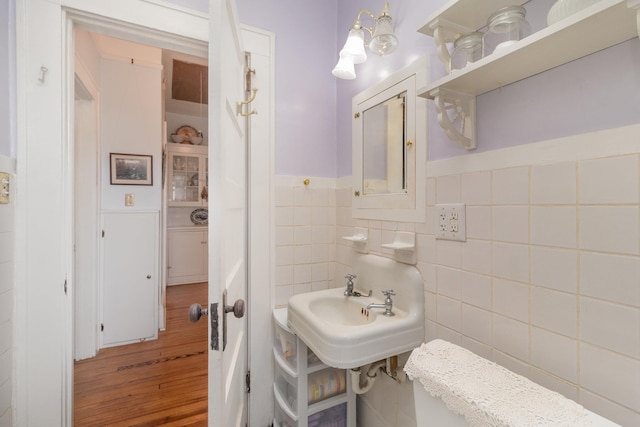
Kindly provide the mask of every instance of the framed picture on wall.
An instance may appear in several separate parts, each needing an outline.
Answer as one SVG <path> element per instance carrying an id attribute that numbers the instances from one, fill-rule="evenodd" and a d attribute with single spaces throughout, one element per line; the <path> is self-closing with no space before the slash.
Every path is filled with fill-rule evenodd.
<path id="1" fill-rule="evenodd" d="M 140 155 L 116 153 L 110 153 L 110 181 L 111 185 L 153 185 L 152 155 Z"/>

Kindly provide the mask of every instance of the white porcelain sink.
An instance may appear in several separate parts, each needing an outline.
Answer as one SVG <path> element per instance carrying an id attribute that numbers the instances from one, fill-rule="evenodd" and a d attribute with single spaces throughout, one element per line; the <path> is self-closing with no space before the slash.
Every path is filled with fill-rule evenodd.
<path id="1" fill-rule="evenodd" d="M 372 289 L 373 293 L 371 297 L 344 296 L 344 287 L 295 295 L 290 298 L 288 305 L 288 324 L 303 341 L 326 365 L 344 369 L 357 367 L 411 350 L 424 342 L 424 296 L 422 279 L 416 267 L 378 256 L 357 254 L 355 258 L 353 272 L 357 277 L 355 281 L 355 289 L 365 295 Z M 384 309 L 365 309 L 369 303 L 384 303 L 384 297 L 380 291 L 392 288 L 396 294 L 393 298 L 393 311 L 395 315 L 390 317 L 384 315 Z"/>
<path id="2" fill-rule="evenodd" d="M 355 325 L 363 325 L 374 321 L 378 314 L 371 310 L 366 310 L 366 303 L 360 298 L 346 298 L 342 292 L 336 292 L 318 292 L 305 294 L 308 296 L 309 311 L 314 315 L 322 318 L 327 322 L 340 326 Z"/>

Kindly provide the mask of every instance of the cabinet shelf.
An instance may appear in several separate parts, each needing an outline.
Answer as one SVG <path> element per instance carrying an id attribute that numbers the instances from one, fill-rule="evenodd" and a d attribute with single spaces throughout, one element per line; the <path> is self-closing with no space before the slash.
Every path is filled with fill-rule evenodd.
<path id="1" fill-rule="evenodd" d="M 452 0 L 435 12 L 418 31 L 429 36 L 433 36 L 436 28 L 445 24 L 455 24 L 464 33 L 473 32 L 486 25 L 487 19 L 492 13 L 504 7 L 515 5 L 522 5 L 530 0 L 499 0 L 485 1 Z"/>
<path id="2" fill-rule="evenodd" d="M 338 395 L 325 399 L 320 402 L 309 405 L 308 410 L 308 414 L 310 415 L 324 410 L 337 405 L 348 402 L 348 397 L 349 399 L 348 393 L 343 393 Z"/>
<path id="3" fill-rule="evenodd" d="M 443 88 L 470 95 L 478 95 L 534 75 L 638 36 L 638 31 L 635 11 L 628 8 L 626 0 L 603 0 L 579 12 L 533 34 L 510 47 L 483 58 L 461 70 L 458 70 L 418 91 L 420 96 L 432 99 L 434 89 Z M 461 4 L 475 4 L 475 1 L 457 1 L 455 6 L 459 8 Z M 495 10 L 493 2 L 484 2 L 486 7 Z"/>
<path id="4" fill-rule="evenodd" d="M 309 365 L 308 368 L 307 367 L 309 375 L 310 374 L 321 370 L 327 368 L 327 365 L 326 365 L 322 363 L 315 363 L 317 364 Z"/>
<path id="5" fill-rule="evenodd" d="M 419 96 L 434 100 L 443 108 L 454 108 L 464 116 L 463 121 L 466 132 L 461 129 L 456 129 L 442 111 L 438 111 L 439 122 L 449 137 L 469 149 L 475 148 L 475 96 L 488 92 L 607 48 L 638 36 L 639 31 L 640 0 L 602 0 L 529 36 L 509 47 L 493 53 L 418 90 Z M 452 40 L 456 35 L 476 30 L 484 26 L 490 13 L 507 4 L 523 4 L 525 1 L 514 1 L 454 0 L 441 9 L 417 31 L 439 38 L 439 49 L 446 49 L 443 44 Z M 446 102 L 439 98 L 445 96 Z M 441 52 L 441 57 L 448 54 Z"/>

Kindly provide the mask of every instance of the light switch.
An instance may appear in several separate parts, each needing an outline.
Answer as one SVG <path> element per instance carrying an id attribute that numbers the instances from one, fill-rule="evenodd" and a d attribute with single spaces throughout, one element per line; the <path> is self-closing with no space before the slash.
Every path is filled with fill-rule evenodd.
<path id="1" fill-rule="evenodd" d="M 125 195 L 125 206 L 131 207 L 129 206 L 134 206 L 135 202 L 135 198 L 134 194 L 128 193 L 126 194 Z"/>
<path id="2" fill-rule="evenodd" d="M 8 204 L 10 200 L 9 195 L 10 197 L 10 175 L 4 172 L 0 172 L 0 204 Z"/>

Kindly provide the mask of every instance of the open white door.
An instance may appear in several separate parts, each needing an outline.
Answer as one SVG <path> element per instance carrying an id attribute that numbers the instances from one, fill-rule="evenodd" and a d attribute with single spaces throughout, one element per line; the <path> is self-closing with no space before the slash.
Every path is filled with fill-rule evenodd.
<path id="1" fill-rule="evenodd" d="M 235 4 L 235 0 L 210 0 L 209 85 L 210 114 L 209 189 L 209 282 L 210 320 L 217 316 L 218 339 L 210 341 L 209 368 L 209 425 L 222 427 L 245 426 L 247 422 L 247 396 L 245 390 L 245 376 L 247 369 L 247 315 L 240 317 L 240 304 L 247 300 L 247 149 L 244 118 L 236 114 L 236 103 L 244 99 L 243 76 L 245 62 Z M 235 303 L 235 311 L 227 313 Z M 226 307 L 222 295 L 226 295 Z M 216 333 L 210 329 L 210 336 Z"/>

